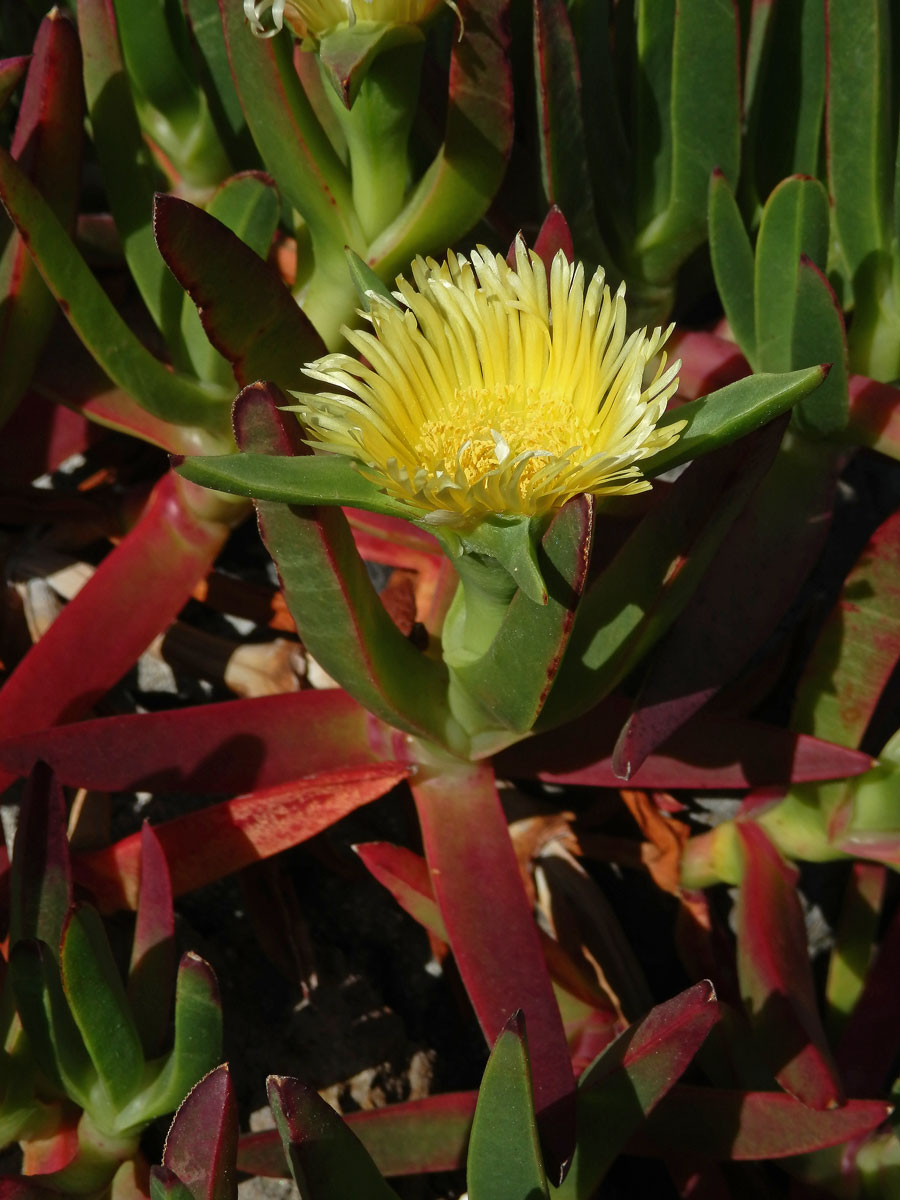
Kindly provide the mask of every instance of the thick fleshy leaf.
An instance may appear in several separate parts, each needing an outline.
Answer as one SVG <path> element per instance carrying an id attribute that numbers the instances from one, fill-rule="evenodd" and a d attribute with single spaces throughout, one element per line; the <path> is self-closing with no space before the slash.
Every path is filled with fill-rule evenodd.
<path id="1" fill-rule="evenodd" d="M 524 1020 L 520 1012 L 512 1015 L 494 1045 L 482 1080 L 471 1131 L 467 1161 L 467 1184 L 470 1200 L 512 1200 L 548 1198 L 547 1180 L 542 1162 L 534 1111 Z"/>
<path id="2" fill-rule="evenodd" d="M 441 1094 L 425 1098 L 347 1114 L 344 1119 L 372 1157 L 382 1174 L 389 1177 L 458 1169 L 464 1167 L 466 1148 L 478 1093 L 472 1091 Z M 238 1147 L 238 1169 L 249 1174 L 280 1178 L 289 1174 L 280 1137 L 276 1130 L 241 1135 Z"/>
<path id="3" fill-rule="evenodd" d="M 802 256 L 797 279 L 791 354 L 793 364 L 825 361 L 832 364 L 828 376 L 812 395 L 800 402 L 794 413 L 796 427 L 805 435 L 811 437 L 832 437 L 844 429 L 848 420 L 848 354 L 844 318 L 839 304 L 825 274 L 812 259 Z"/>
<path id="4" fill-rule="evenodd" d="M 512 1011 L 522 1008 L 529 1024 L 535 1104 L 548 1173 L 556 1181 L 572 1152 L 574 1137 L 574 1083 L 565 1036 L 538 937 L 490 769 L 484 765 L 459 768 L 412 783 L 432 884 L 462 978 L 487 1041 L 495 1041 Z M 485 921 L 485 904 L 490 904 L 493 919 Z"/>
<path id="5" fill-rule="evenodd" d="M 419 855 L 403 847 L 386 843 L 357 844 L 354 849 L 370 872 L 391 894 L 400 906 L 431 933 L 447 943 L 449 939 L 442 915 L 435 899 L 431 878 L 426 861 Z"/>
<path id="6" fill-rule="evenodd" d="M 657 73 L 657 88 L 668 89 L 665 109 L 647 114 L 647 121 L 658 120 L 656 130 L 649 124 L 642 140 L 645 155 L 651 155 L 661 139 L 669 152 L 662 155 L 660 175 L 668 169 L 657 198 L 660 203 L 651 209 L 652 218 L 637 240 L 643 273 L 648 280 L 665 284 L 706 236 L 708 184 L 711 172 L 718 167 L 733 185 L 736 181 L 740 159 L 739 32 L 736 7 L 730 3 L 711 6 L 703 0 L 690 0 L 678 4 L 673 21 L 670 61 L 666 61 L 666 50 L 650 42 L 662 61 L 652 61 L 650 45 L 640 64 L 650 74 Z M 658 18 L 657 5 L 644 5 L 646 25 Z M 698 87 L 697 64 L 702 62 L 703 84 Z M 667 127 L 660 133 L 659 124 Z"/>
<path id="7" fill-rule="evenodd" d="M 818 1111 L 781 1092 L 733 1091 L 677 1084 L 629 1141 L 629 1152 L 651 1156 L 688 1155 L 692 1158 L 743 1161 L 780 1158 L 812 1152 L 859 1138 L 877 1128 L 886 1118 L 888 1105 L 880 1101 L 852 1100 L 834 1111 Z"/>
<path id="8" fill-rule="evenodd" d="M 711 393 L 716 390 L 751 374 L 750 365 L 738 347 L 731 341 L 711 332 L 676 329 L 667 345 L 673 358 L 680 357 L 682 364 L 679 374 L 679 385 L 675 400 L 688 401 Z"/>
<path id="9" fill-rule="evenodd" d="M 378 597 L 355 546 L 345 516 L 332 508 L 294 508 L 258 501 L 257 508 L 262 537 L 279 570 L 289 608 L 306 647 L 327 672 L 368 709 L 398 727 L 442 744 L 448 735 L 449 715 L 446 708 L 446 670 L 442 664 L 420 652 L 399 632 Z M 235 430 L 239 448 L 265 454 L 304 454 L 300 428 L 292 417 L 280 413 L 277 406 L 283 398 L 277 388 L 262 383 L 245 388 L 235 403 Z M 307 461 L 317 461 L 307 452 Z"/>
<path id="10" fill-rule="evenodd" d="M 10 151 L 66 228 L 73 228 L 80 183 L 84 102 L 81 81 L 81 55 L 77 33 L 70 19 L 54 8 L 39 27 Z M 56 303 L 46 287 L 21 235 L 14 231 L 0 256 L 0 295 L 4 296 L 0 317 L 0 355 L 5 365 L 0 377 L 0 423 L 4 422 L 18 403 L 32 375 L 57 314 Z"/>
<path id="11" fill-rule="evenodd" d="M 114 1110 L 123 1107 L 138 1090 L 142 1080 L 144 1060 L 140 1037 L 130 1011 L 125 990 L 100 919 L 95 910 L 85 905 L 71 910 L 63 932 L 60 948 L 60 961 L 65 995 L 104 1090 Z"/>
<path id="12" fill-rule="evenodd" d="M 550 207 L 535 239 L 533 249 L 549 271 L 556 253 L 562 252 L 568 261 L 573 261 L 575 256 L 572 233 L 563 211 L 555 204 Z M 509 252 L 514 255 L 514 242 Z"/>
<path id="13" fill-rule="evenodd" d="M 609 1166 L 650 1112 L 685 1071 L 719 1015 L 714 990 L 705 980 L 655 1008 L 642 1020 L 623 1032 L 595 1061 L 580 1078 L 578 1096 L 578 1143 L 572 1167 L 560 1190 L 561 1200 L 586 1200 L 594 1194 Z"/>
<path id="14" fill-rule="evenodd" d="M 304 841 L 332 825 L 348 813 L 386 793 L 410 773 L 404 764 L 389 763 L 333 771 L 260 791 L 172 819 L 154 828 L 167 860 L 175 896 L 204 885 Z M 104 911 L 125 907 L 134 908 L 138 901 L 140 834 L 135 834 L 103 849 L 78 856 L 74 871 Z"/>
<path id="15" fill-rule="evenodd" d="M 270 1076 L 267 1083 L 268 1098 L 287 1157 L 302 1200 L 328 1200 L 333 1196 L 364 1196 L 369 1200 L 396 1200 L 396 1194 L 384 1179 L 363 1146 L 337 1113 L 310 1087 L 288 1077 Z"/>
<path id="16" fill-rule="evenodd" d="M 30 60 L 29 55 L 0 58 L 0 109 L 4 106 L 25 74 Z"/>
<path id="17" fill-rule="evenodd" d="M 593 502 L 588 496 L 574 498 L 557 513 L 541 541 L 541 576 L 548 581 L 548 601 L 542 605 L 518 588 L 487 652 L 472 665 L 457 668 L 454 675 L 500 725 L 520 733 L 531 729 L 549 693 L 567 645 L 587 575 L 593 527 Z"/>
<path id="18" fill-rule="evenodd" d="M 821 781 L 862 774 L 871 768 L 872 759 L 866 754 L 753 721 L 730 717 L 710 711 L 698 714 L 678 730 L 631 775 L 630 786 L 648 789 L 737 789 L 770 786 L 791 781 Z M 611 766 L 614 743 L 628 712 L 628 700 L 616 694 L 574 722 L 516 744 L 501 752 L 494 761 L 500 776 L 539 778 L 546 782 L 617 788 L 621 782 Z"/>
<path id="19" fill-rule="evenodd" d="M 163 1166 L 155 1165 L 151 1168 L 150 1179 L 150 1200 L 193 1200 L 192 1194 L 185 1184 L 170 1170 Z"/>
<path id="20" fill-rule="evenodd" d="M 233 365 L 236 379 L 242 386 L 260 378 L 271 379 L 284 388 L 302 388 L 307 384 L 301 364 L 324 353 L 324 347 L 314 329 L 280 279 L 277 270 L 217 217 L 175 196 L 157 194 L 154 206 L 154 230 L 158 247 L 171 270 L 199 308 L 202 322 L 210 340 Z M 277 198 L 272 190 L 268 194 L 277 211 Z"/>
<path id="21" fill-rule="evenodd" d="M 64 784 L 110 791 L 148 791 L 158 794 L 177 792 L 225 794 L 269 787 L 323 771 L 373 764 L 380 759 L 369 742 L 369 732 L 377 736 L 378 726 L 353 698 L 336 688 L 225 702 L 159 712 L 114 716 L 64 726 L 0 743 L 0 763 L 12 772 L 23 773 L 40 759 L 50 763 Z"/>
<path id="22" fill-rule="evenodd" d="M 612 259 L 598 228 L 589 166 L 588 137 L 582 114 L 581 82 L 577 48 L 567 8 L 563 0 L 533 0 L 535 74 L 535 86 L 538 115 L 537 124 L 544 196 L 549 204 L 558 205 L 566 214 L 579 253 L 611 267 Z M 604 123 L 616 119 L 615 114 L 606 112 Z M 615 169 L 608 163 L 610 176 Z"/>
<path id="23" fill-rule="evenodd" d="M 195 1085 L 179 1107 L 166 1138 L 162 1164 L 173 1172 L 189 1189 L 194 1200 L 237 1200 L 236 1161 L 239 1125 L 236 1097 L 227 1064 L 213 1070 Z"/>
<path id="24" fill-rule="evenodd" d="M 127 984 L 128 999 L 146 1057 L 153 1057 L 162 1053 L 169 1028 L 172 995 L 176 969 L 171 878 L 163 849 L 151 826 L 146 821 L 141 830 L 140 867 L 140 887 L 135 928 Z"/>
<path id="25" fill-rule="evenodd" d="M 791 725 L 845 745 L 858 745 L 900 657 L 900 569 L 900 514 L 891 515 L 875 532 L 845 581 L 838 602 L 826 621 L 807 660 L 797 689 Z"/>
<path id="26" fill-rule="evenodd" d="M 849 381 L 849 411 L 848 426 L 845 434 L 846 440 L 852 444 L 872 447 L 895 459 L 900 458 L 900 391 L 892 386 L 858 375 L 851 375 Z"/>
<path id="27" fill-rule="evenodd" d="M 186 952 L 180 961 L 176 984 L 174 1045 L 153 1085 L 135 1098 L 131 1105 L 119 1111 L 116 1126 L 121 1130 L 147 1122 L 176 1108 L 191 1088 L 221 1061 L 222 1041 L 222 1014 L 217 981 L 212 969 L 206 961 L 193 952 Z"/>
<path id="28" fill-rule="evenodd" d="M 7 737 L 80 717 L 127 671 L 156 635 L 174 619 L 198 579 L 205 574 L 229 533 L 228 525 L 194 515 L 183 501 L 178 479 L 169 474 L 156 487 L 138 523 L 101 564 L 89 582 L 69 604 L 9 678 L 0 693 L 0 723 Z M 8 786 L 12 776 L 0 771 L 0 788 Z M 158 563 L 165 562 L 166 572 L 159 571 Z M 109 629 L 116 629 L 116 638 L 109 638 Z"/>
<path id="29" fill-rule="evenodd" d="M 624 773 L 637 770 L 644 759 L 711 698 L 720 687 L 734 679 L 753 654 L 775 630 L 819 556 L 828 531 L 837 471 L 833 454 L 796 439 L 788 450 L 783 450 L 731 528 L 697 590 L 652 659 L 634 711 L 621 733 L 612 764 Z"/>
<path id="30" fill-rule="evenodd" d="M 93 274 L 47 202 L 8 153 L 0 149 L 0 198 L 27 244 L 47 285 L 62 307 L 72 327 L 110 378 L 131 394 L 150 414 L 181 424 L 194 424 L 223 437 L 230 397 L 224 389 L 202 383 L 186 375 L 173 372 L 151 354 L 137 338 Z"/>
<path id="31" fill-rule="evenodd" d="M 827 375 L 827 367 L 814 367 L 779 375 L 757 374 L 740 379 L 707 396 L 667 410 L 657 428 L 661 428 L 685 420 L 686 426 L 672 446 L 648 458 L 642 465 L 642 474 L 651 478 L 755 431 L 784 413 L 816 389 Z"/>
<path id="32" fill-rule="evenodd" d="M 756 1032 L 758 1049 L 782 1087 L 809 1107 L 818 1110 L 835 1108 L 844 1102 L 843 1088 L 820 1022 L 809 961 L 805 925 L 795 886 L 798 873 L 783 860 L 763 830 L 750 820 L 735 825 L 742 849 L 743 875 L 737 906 L 738 972 L 742 994 Z"/>
<path id="33" fill-rule="evenodd" d="M 756 363 L 757 334 L 754 307 L 754 262 L 753 249 L 737 203 L 727 180 L 721 170 L 715 170 L 711 177 L 709 197 L 709 239 L 711 259 L 717 288 L 732 335 L 747 358 Z"/>
<path id="34" fill-rule="evenodd" d="M 60 785 L 47 764 L 39 762 L 34 766 L 22 799 L 11 864 L 9 931 L 10 946 L 23 939 L 41 939 L 56 955 L 66 915 L 72 903 L 72 885 L 70 855 L 66 830 L 67 824 L 66 802 Z"/>
<path id="35" fill-rule="evenodd" d="M 821 270 L 826 266 L 829 234 L 829 209 L 827 193 L 818 180 L 794 176 L 785 180 L 773 191 L 764 208 L 756 245 L 754 292 L 757 343 L 755 356 L 747 354 L 757 370 L 785 371 L 798 364 L 791 347 L 795 328 L 801 317 L 796 308 L 801 257 L 806 256 Z M 832 360 L 819 357 L 818 362 Z"/>
<path id="36" fill-rule="evenodd" d="M 445 134 L 442 146 L 412 191 L 401 213 L 369 248 L 367 260 L 385 280 L 406 269 L 416 254 L 427 250 L 442 252 L 465 234 L 482 217 L 502 180 L 513 139 L 512 74 L 508 36 L 509 0 L 463 0 L 459 7 L 462 17 L 462 35 L 451 51 Z"/>
<path id="37" fill-rule="evenodd" d="M 387 21 L 365 21 L 358 24 L 344 24 L 326 32 L 319 42 L 317 55 L 329 81 L 348 109 L 352 107 L 358 95 L 361 84 L 377 57 L 396 46 L 421 41 L 423 36 L 418 26 Z"/>
<path id="38" fill-rule="evenodd" d="M 826 1027 L 831 1044 L 835 1044 L 838 1035 L 844 1028 L 862 993 L 871 961 L 887 883 L 887 869 L 878 863 L 854 862 L 848 876 L 829 961 L 825 992 L 827 1011 Z"/>
<path id="39" fill-rule="evenodd" d="M 179 475 L 203 486 L 264 501 L 296 505 L 348 505 L 382 514 L 412 519 L 421 516 L 422 512 L 381 492 L 377 486 L 360 473 L 349 459 L 337 455 L 317 456 L 299 451 L 296 455 L 247 452 L 236 454 L 191 457 L 177 463 Z M 286 398 L 282 396 L 277 401 L 279 409 L 285 405 Z M 256 384 L 255 389 L 260 392 L 266 385 Z"/>
<path id="40" fill-rule="evenodd" d="M 60 1081 L 66 1092 L 72 1099 L 83 1105 L 88 1104 L 97 1076 L 62 990 L 56 956 L 45 943 L 31 940 L 17 942 L 10 953 L 9 974 L 18 1012 L 36 1063 L 51 1081 Z"/>
<path id="41" fill-rule="evenodd" d="M 753 441 L 724 448 L 702 462 L 693 463 L 641 521 L 606 568 L 591 583 L 578 608 L 569 646 L 553 691 L 537 724 L 548 728 L 593 707 L 618 684 L 680 615 L 750 496 L 776 454 L 785 419 L 751 436 Z"/>

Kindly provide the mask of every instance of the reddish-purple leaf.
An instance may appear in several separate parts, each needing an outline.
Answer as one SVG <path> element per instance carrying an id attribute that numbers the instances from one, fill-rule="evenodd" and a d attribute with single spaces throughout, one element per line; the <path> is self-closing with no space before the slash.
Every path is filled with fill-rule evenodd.
<path id="1" fill-rule="evenodd" d="M 412 784 L 432 883 L 456 962 L 486 1039 L 493 1045 L 512 1013 L 521 1007 L 528 1021 L 536 1112 L 549 1175 L 557 1180 L 574 1147 L 574 1083 L 565 1034 L 490 768 L 483 765 L 456 769 Z"/>
<path id="2" fill-rule="evenodd" d="M 641 788 L 666 789 L 681 788 L 702 789 L 759 787 L 794 781 L 819 781 L 858 775 L 872 768 L 872 759 L 866 754 L 754 721 L 707 712 L 699 713 L 678 730 L 634 772 L 629 784 Z M 550 782 L 616 787 L 622 782 L 613 770 L 611 760 L 616 737 L 628 713 L 628 701 L 617 694 L 574 722 L 552 732 L 536 736 L 504 750 L 494 759 L 500 775 L 535 777 Z"/>
<path id="3" fill-rule="evenodd" d="M 47 765 L 39 762 L 34 768 L 23 797 L 12 859 L 11 880 L 10 943 L 32 938 L 41 939 L 56 953 L 66 915 L 72 903 L 72 875 L 67 834 L 67 817 L 65 800 L 60 785 Z"/>
<path id="4" fill-rule="evenodd" d="M 471 1091 L 431 1096 L 425 1098 L 347 1114 L 344 1119 L 372 1157 L 382 1174 L 390 1177 L 457 1169 L 464 1166 L 469 1132 L 478 1094 Z M 238 1144 L 238 1169 L 245 1173 L 275 1178 L 288 1176 L 288 1171 L 280 1138 L 275 1130 L 243 1135 Z"/>
<path id="5" fill-rule="evenodd" d="M 808 659 L 798 687 L 792 719 L 792 725 L 836 742 L 854 746 L 859 745 L 884 689 L 900 658 L 900 523 L 900 513 L 895 513 L 876 530 L 865 549 L 845 580 L 839 600 L 826 621 Z"/>
<path id="6" fill-rule="evenodd" d="M 26 72 L 30 59 L 28 55 L 9 57 L 0 60 L 0 108 L 5 104 Z"/>
<path id="7" fill-rule="evenodd" d="M 733 679 L 776 627 L 818 558 L 828 532 L 838 464 L 834 456 L 824 456 L 810 444 L 797 442 L 789 452 L 783 450 L 733 525 L 690 602 L 655 653 L 635 707 L 621 734 L 612 760 L 625 778 L 636 772 L 645 759 L 725 684 Z"/>
<path id="8" fill-rule="evenodd" d="M 45 473 L 54 472 L 64 460 L 74 454 L 83 452 L 106 433 L 83 416 L 32 391 L 28 392 L 4 427 L 3 437 L 0 441 L 0 475 L 4 489 L 18 490 Z"/>
<path id="9" fill-rule="evenodd" d="M 140 860 L 140 880 L 136 923 L 126 992 L 147 1059 L 163 1053 L 169 1029 L 169 1020 L 176 973 L 176 960 L 171 879 L 165 855 L 159 840 L 149 823 L 145 822 L 141 829 Z"/>
<path id="10" fill-rule="evenodd" d="M 837 1048 L 836 1056 L 849 1096 L 863 1096 L 881 1093 L 893 1078 L 894 1065 L 900 1046 L 900 1025 L 897 1021 L 897 980 L 900 975 L 900 910 L 893 917 L 880 943 L 875 960 L 868 972 L 862 993 L 847 1023 Z"/>
<path id="11" fill-rule="evenodd" d="M 213 1070 L 196 1084 L 178 1109 L 166 1138 L 162 1163 L 190 1189 L 194 1200 L 237 1200 L 236 1160 L 239 1129 L 237 1104 L 227 1064 Z"/>
<path id="12" fill-rule="evenodd" d="M 734 342 L 711 333 L 700 331 L 686 331 L 676 330 L 668 344 L 669 352 L 672 358 L 680 357 L 682 364 L 679 374 L 678 396 L 680 400 L 689 401 L 711 393 L 752 373 L 750 365 Z"/>
<path id="13" fill-rule="evenodd" d="M 114 685 L 160 631 L 174 619 L 198 579 L 205 574 L 229 533 L 227 524 L 193 515 L 182 500 L 184 481 L 169 473 L 157 486 L 139 522 L 106 558 L 80 593 L 72 600 L 0 690 L 0 726 L 7 737 L 78 718 Z M 0 771 L 0 788 L 6 787 L 15 776 Z"/>
<path id="14" fill-rule="evenodd" d="M 444 941 L 449 940 L 442 916 L 435 897 L 430 874 L 425 859 L 406 848 L 388 843 L 371 843 L 354 846 L 354 849 L 375 879 L 390 892 L 401 908 L 437 937 Z"/>
<path id="15" fill-rule="evenodd" d="M 743 878 L 737 905 L 738 972 L 742 994 L 754 1027 L 758 1047 L 781 1087 L 814 1110 L 833 1109 L 844 1102 L 843 1087 L 827 1043 L 818 1012 L 802 911 L 796 889 L 797 871 L 783 860 L 763 830 L 750 820 L 735 824 L 742 848 Z"/>
<path id="16" fill-rule="evenodd" d="M 173 195 L 157 194 L 154 209 L 154 231 L 158 247 L 169 267 L 196 304 L 209 340 L 232 364 L 239 384 L 245 385 L 263 377 L 285 388 L 304 388 L 308 382 L 302 371 L 302 364 L 325 353 L 323 343 L 282 281 L 275 267 L 263 259 L 224 224 L 194 205 Z"/>
<path id="17" fill-rule="evenodd" d="M 849 438 L 861 445 L 872 447 L 894 458 L 900 458 L 900 390 L 888 384 L 878 382 L 863 376 L 851 375 L 849 382 L 849 420 L 846 433 Z"/>
<path id="18" fill-rule="evenodd" d="M 651 1156 L 686 1155 L 725 1161 L 761 1160 L 809 1153 L 866 1135 L 883 1122 L 890 1113 L 890 1105 L 876 1101 L 852 1100 L 834 1111 L 818 1111 L 785 1094 L 774 1092 L 747 1092 L 677 1084 L 629 1141 L 628 1152 Z"/>
<path id="19" fill-rule="evenodd" d="M 553 204 L 548 211 L 535 240 L 534 251 L 542 260 L 548 271 L 556 254 L 561 251 L 569 261 L 575 260 L 572 234 L 563 212 L 557 205 Z"/>
<path id="20" fill-rule="evenodd" d="M 331 689 L 223 702 L 186 709 L 96 719 L 27 735 L 0 744 L 0 763 L 12 772 L 25 773 L 38 759 L 50 762 L 64 784 L 113 791 L 181 792 L 226 794 L 269 787 L 321 771 L 372 764 L 387 756 L 389 733 L 344 691 Z"/>
<path id="21" fill-rule="evenodd" d="M 154 830 L 167 860 L 175 896 L 204 885 L 314 836 L 357 808 L 381 796 L 409 775 L 410 769 L 404 764 L 387 763 L 331 772 L 243 796 L 161 823 Z M 103 849 L 83 854 L 75 860 L 76 877 L 92 891 L 99 907 L 107 911 L 123 907 L 136 908 L 139 890 L 140 834 L 135 834 Z"/>

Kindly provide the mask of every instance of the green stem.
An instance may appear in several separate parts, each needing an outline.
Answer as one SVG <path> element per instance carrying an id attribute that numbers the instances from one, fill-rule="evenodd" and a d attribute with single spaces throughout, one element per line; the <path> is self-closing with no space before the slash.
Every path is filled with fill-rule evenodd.
<path id="1" fill-rule="evenodd" d="M 324 89 L 345 137 L 350 159 L 353 204 L 367 241 L 371 243 L 401 212 L 408 184 L 408 142 L 418 95 L 424 43 L 414 42 L 393 47 L 379 54 L 371 63 L 351 108 L 346 108 L 326 78 Z"/>

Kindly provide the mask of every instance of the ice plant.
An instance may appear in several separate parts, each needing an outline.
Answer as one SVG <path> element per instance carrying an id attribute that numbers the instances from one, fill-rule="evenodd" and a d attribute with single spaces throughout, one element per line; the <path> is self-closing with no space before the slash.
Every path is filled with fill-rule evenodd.
<path id="1" fill-rule="evenodd" d="M 481 246 L 469 259 L 451 252 L 444 263 L 418 257 L 412 267 L 413 283 L 398 277 L 395 300 L 372 294 L 367 315 L 374 331 L 344 331 L 365 362 L 337 352 L 306 367 L 310 378 L 345 390 L 303 396 L 298 412 L 313 432 L 317 447 L 356 459 L 363 473 L 387 493 L 422 510 L 425 523 L 470 528 L 488 516 L 541 517 L 578 494 L 631 494 L 651 487 L 641 473 L 640 461 L 674 444 L 683 425 L 656 427 L 677 384 L 679 361 L 667 366 L 663 345 L 672 329 L 639 330 L 627 335 L 624 285 L 612 296 L 600 267 L 585 288 L 585 269 L 558 252 L 547 273 L 544 263 L 518 239 L 514 267 Z"/>

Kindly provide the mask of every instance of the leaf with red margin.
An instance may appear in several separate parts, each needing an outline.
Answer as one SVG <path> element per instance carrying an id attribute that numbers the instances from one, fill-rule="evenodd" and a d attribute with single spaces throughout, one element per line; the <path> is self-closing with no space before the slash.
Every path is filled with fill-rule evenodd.
<path id="1" fill-rule="evenodd" d="M 196 304 L 209 341 L 232 363 L 236 379 L 242 386 L 264 377 L 284 388 L 304 388 L 308 383 L 301 365 L 325 353 L 324 344 L 284 284 L 274 266 L 263 259 L 223 223 L 200 208 L 175 196 L 157 193 L 154 206 L 154 231 L 158 248 L 172 272 Z"/>
<path id="2" fill-rule="evenodd" d="M 72 20 L 55 8 L 40 23 L 11 146 L 12 156 L 44 197 L 60 222 L 71 231 L 78 203 L 82 154 L 84 105 L 81 78 L 82 59 L 78 36 Z M 48 290 L 20 232 L 14 229 L 0 257 L 0 357 L 5 365 L 0 378 L 0 424 L 12 413 L 25 391 L 57 314 L 56 301 Z"/>
<path id="3" fill-rule="evenodd" d="M 189 596 L 196 581 L 205 574 L 229 534 L 228 526 L 193 515 L 183 501 L 183 482 L 169 473 L 156 487 L 139 522 L 102 563 L 89 582 L 67 606 L 38 643 L 28 653 L 0 691 L 0 726 L 8 737 L 80 717 L 129 669 L 155 636 L 173 620 Z M 0 790 L 8 786 L 14 776 L 0 771 Z"/>
<path id="4" fill-rule="evenodd" d="M 864 1136 L 878 1127 L 890 1114 L 891 1106 L 881 1101 L 851 1100 L 834 1111 L 818 1111 L 783 1093 L 726 1090 L 677 1084 L 629 1141 L 628 1152 L 650 1156 L 687 1155 L 723 1161 L 753 1161 L 809 1153 Z"/>
<path id="5" fill-rule="evenodd" d="M 837 1047 L 836 1059 L 850 1096 L 863 1096 L 881 1093 L 894 1076 L 894 1066 L 900 1045 L 900 1028 L 896 1019 L 897 978 L 900 973 L 900 911 L 893 917 L 880 942 L 874 962 L 869 968 L 861 995 L 846 1024 Z"/>
<path id="6" fill-rule="evenodd" d="M 327 770 L 373 764 L 384 758 L 370 745 L 370 736 L 387 750 L 390 733 L 343 690 L 329 689 L 246 699 L 237 699 L 189 708 L 95 719 L 0 742 L 0 765 L 22 774 L 40 759 L 51 764 L 64 784 L 110 791 L 184 792 L 223 795 L 269 787 Z"/>
<path id="7" fill-rule="evenodd" d="M 127 995 L 146 1058 L 156 1057 L 163 1052 L 168 1034 L 172 992 L 176 974 L 174 923 L 171 880 L 163 848 L 149 823 L 144 822 L 140 835 L 140 880 L 136 922 L 127 983 Z"/>
<path id="8" fill-rule="evenodd" d="M 555 1182 L 560 1179 L 574 1148 L 574 1082 L 565 1034 L 491 771 L 487 765 L 462 766 L 411 784 L 416 803 L 431 880 L 459 970 L 487 1041 L 494 1043 L 511 1013 L 521 1007 L 529 1024 L 535 1107 L 548 1173 Z M 488 907 L 492 918 L 484 919 Z"/>
<path id="9" fill-rule="evenodd" d="M 560 1200 L 572 1200 L 593 1195 L 609 1167 L 649 1113 L 678 1080 L 692 1060 L 719 1016 L 714 990 L 710 981 L 702 981 L 670 1000 L 654 1007 L 646 1016 L 619 1035 L 581 1076 L 578 1092 L 578 1144 L 570 1171 L 559 1192 Z"/>
<path id="10" fill-rule="evenodd" d="M 410 768 L 402 764 L 384 764 L 330 772 L 249 794 L 165 822 L 153 828 L 168 862 L 174 896 L 205 885 L 264 858 L 268 857 L 314 836 L 357 808 L 381 796 L 410 774 Z M 140 834 L 135 834 L 103 849 L 83 854 L 75 858 L 75 875 L 92 893 L 103 911 L 136 907 L 138 900 L 140 849 Z"/>
<path id="11" fill-rule="evenodd" d="M 239 1129 L 238 1109 L 228 1065 L 221 1065 L 209 1073 L 195 1085 L 179 1107 L 166 1137 L 162 1165 L 171 1171 L 187 1186 L 195 1200 L 237 1200 L 236 1160 Z"/>
<path id="12" fill-rule="evenodd" d="M 629 782 L 635 787 L 657 789 L 689 788 L 696 790 L 759 787 L 794 781 L 821 781 L 860 775 L 871 769 L 872 759 L 867 754 L 755 721 L 703 711 L 673 733 L 657 751 L 648 757 Z M 547 782 L 618 788 L 622 779 L 613 770 L 611 759 L 616 737 L 628 713 L 629 701 L 618 694 L 572 723 L 519 743 L 502 751 L 493 761 L 500 776 L 537 778 Z M 4 746 L 0 742 L 0 761 L 4 761 Z"/>
<path id="13" fill-rule="evenodd" d="M 67 833 L 66 805 L 61 786 L 47 765 L 39 762 L 34 767 L 22 798 L 18 826 L 12 856 L 10 886 L 10 946 L 23 939 L 38 938 L 57 953 L 64 921 L 72 902 L 72 874 Z"/>
<path id="14" fill-rule="evenodd" d="M 900 657 L 900 513 L 893 514 L 875 532 L 844 582 L 839 600 L 826 621 L 807 660 L 797 690 L 791 722 L 793 726 L 847 746 L 859 745 L 884 689 Z"/>
<path id="15" fill-rule="evenodd" d="M 344 1119 L 372 1157 L 383 1175 L 392 1177 L 418 1174 L 424 1172 L 453 1170 L 464 1166 L 469 1133 L 478 1093 L 469 1091 L 443 1094 L 347 1114 Z M 275 1130 L 241 1135 L 238 1147 L 238 1170 L 250 1174 L 275 1178 L 288 1177 L 288 1171 L 280 1138 Z"/>
<path id="16" fill-rule="evenodd" d="M 375 592 L 341 510 L 328 507 L 291 507 L 277 502 L 256 501 L 261 535 L 279 570 L 289 607 L 305 645 L 324 669 L 372 712 L 396 726 L 443 745 L 450 719 L 446 703 L 446 667 L 418 651 L 395 627 Z M 275 386 L 259 382 L 244 389 L 234 403 L 234 429 L 239 448 L 263 455 L 310 454 L 295 418 L 278 410 L 285 398 Z"/>
<path id="17" fill-rule="evenodd" d="M 777 456 L 774 464 L 732 526 L 693 597 L 654 654 L 634 710 L 623 729 L 613 755 L 613 766 L 625 779 L 636 772 L 646 758 L 725 684 L 731 681 L 776 628 L 818 558 L 828 533 L 838 466 L 834 453 L 798 440 Z"/>
<path id="18" fill-rule="evenodd" d="M 807 1106 L 816 1110 L 833 1109 L 844 1102 L 843 1087 L 819 1018 L 803 916 L 796 890 L 797 871 L 783 860 L 763 830 L 750 820 L 734 824 L 742 848 L 743 876 L 736 907 L 738 972 L 742 996 L 753 1025 L 759 1049 L 780 1085 Z"/>
<path id="19" fill-rule="evenodd" d="M 397 1200 L 396 1194 L 383 1177 L 360 1142 L 337 1113 L 310 1087 L 295 1079 L 281 1076 L 269 1076 L 267 1083 L 268 1098 L 290 1167 L 303 1200 L 326 1200 L 330 1197 L 364 1197 L 368 1200 Z"/>

